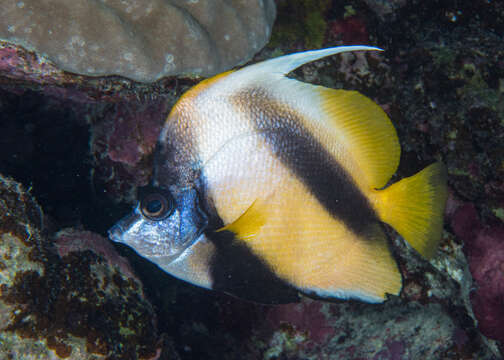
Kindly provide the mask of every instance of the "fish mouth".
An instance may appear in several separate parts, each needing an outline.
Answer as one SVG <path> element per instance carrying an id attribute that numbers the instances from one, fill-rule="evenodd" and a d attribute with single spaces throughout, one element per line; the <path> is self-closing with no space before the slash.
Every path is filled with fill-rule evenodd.
<path id="1" fill-rule="evenodd" d="M 122 236 L 125 231 L 124 230 L 120 224 L 118 223 L 111 227 L 108 231 L 108 235 L 109 239 L 115 242 L 122 242 Z"/>
<path id="2" fill-rule="evenodd" d="M 114 225 L 108 230 L 109 239 L 115 242 L 120 242 L 124 243 L 123 239 L 126 232 L 134 226 L 134 224 L 141 220 L 141 215 L 139 215 L 138 206 L 135 210 L 127 215 L 121 219 Z"/>

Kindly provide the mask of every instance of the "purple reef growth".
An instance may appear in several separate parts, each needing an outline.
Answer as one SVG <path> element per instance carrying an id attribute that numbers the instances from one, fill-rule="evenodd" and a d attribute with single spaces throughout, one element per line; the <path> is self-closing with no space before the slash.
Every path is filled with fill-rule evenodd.
<path id="1" fill-rule="evenodd" d="M 470 267 L 475 283 L 475 291 L 470 295 L 474 312 L 482 332 L 490 338 L 504 342 L 504 225 L 484 226 L 480 221 L 474 204 L 466 203 L 459 207 L 455 212 L 451 222 L 454 232 L 464 240 L 465 251 L 468 257 Z"/>
<path id="2" fill-rule="evenodd" d="M 161 129 L 172 103 L 166 95 L 153 100 L 122 102 L 111 104 L 92 127 L 91 149 L 96 163 L 94 178 L 104 186 L 109 196 L 113 196 L 117 202 L 124 200 L 131 202 L 136 198 L 135 190 L 137 186 L 143 186 L 147 184 L 152 172 L 151 156 Z"/>

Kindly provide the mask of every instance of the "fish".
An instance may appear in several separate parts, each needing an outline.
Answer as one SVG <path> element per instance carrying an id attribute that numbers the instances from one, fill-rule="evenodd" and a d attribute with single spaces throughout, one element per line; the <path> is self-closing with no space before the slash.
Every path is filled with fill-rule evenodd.
<path id="1" fill-rule="evenodd" d="M 226 72 L 204 80 L 183 94 L 171 110 L 161 131 L 154 154 L 152 178 L 149 185 L 138 190 L 138 201 L 133 211 L 109 230 L 109 239 L 125 244 L 172 276 L 201 287 L 222 292 L 250 301 L 267 304 L 296 303 L 303 295 L 328 300 L 356 300 L 371 303 L 382 303 L 390 297 L 400 295 L 402 278 L 385 224 L 389 225 L 417 252 L 427 260 L 433 257 L 440 242 L 447 191 L 445 166 L 436 161 L 414 175 L 395 182 L 390 181 L 398 168 L 401 149 L 396 131 L 391 121 L 379 105 L 357 91 L 334 89 L 307 83 L 288 77 L 289 73 L 303 65 L 329 56 L 352 51 L 382 51 L 371 46 L 340 46 L 285 55 Z"/>

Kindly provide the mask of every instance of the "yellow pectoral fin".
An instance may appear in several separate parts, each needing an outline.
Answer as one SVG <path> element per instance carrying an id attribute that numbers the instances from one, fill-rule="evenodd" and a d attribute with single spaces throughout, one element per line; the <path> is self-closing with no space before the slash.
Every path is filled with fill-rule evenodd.
<path id="1" fill-rule="evenodd" d="M 244 240 L 257 235 L 260 230 L 266 222 L 267 216 L 264 206 L 264 201 L 260 200 L 255 200 L 249 208 L 240 216 L 233 222 L 215 231 L 218 232 L 225 231 L 225 230 L 233 232 L 240 239 Z"/>

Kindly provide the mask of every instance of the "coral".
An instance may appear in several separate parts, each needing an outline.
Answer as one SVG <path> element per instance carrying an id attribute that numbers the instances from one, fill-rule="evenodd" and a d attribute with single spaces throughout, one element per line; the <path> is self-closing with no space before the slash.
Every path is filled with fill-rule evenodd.
<path id="1" fill-rule="evenodd" d="M 210 1 L 190 1 L 186 2 L 157 0 L 141 1 L 102 1 L 76 0 L 69 5 L 65 0 L 54 0 L 43 2 L 32 0 L 4 3 L 0 24 L 0 38 L 45 55 L 61 69 L 79 74 L 94 76 L 119 75 L 142 82 L 151 82 L 166 76 L 188 73 L 205 76 L 216 74 L 248 60 L 267 42 L 275 16 L 275 5 L 273 0 L 229 1 L 216 0 Z"/>
<path id="2" fill-rule="evenodd" d="M 9 91 L 19 94 L 25 91 L 35 90 L 45 95 L 82 104 L 95 104 L 103 102 L 114 102 L 156 97 L 158 94 L 164 96 L 175 93 L 174 87 L 188 83 L 193 84 L 194 80 L 166 78 L 153 84 L 138 83 L 124 78 L 112 77 L 88 77 L 62 71 L 43 56 L 32 51 L 28 51 L 21 46 L 5 42 L 0 40 L 0 86 Z"/>
<path id="3" fill-rule="evenodd" d="M 58 233 L 53 240 L 46 235 L 42 210 L 20 184 L 0 176 L 0 317 L 2 325 L 0 329 L 0 354 L 21 359 L 45 358 L 114 359 L 153 359 L 159 357 L 163 342 L 156 331 L 156 318 L 152 307 L 143 294 L 142 286 L 125 261 L 117 255 L 107 240 L 93 233 L 67 229 Z"/>

